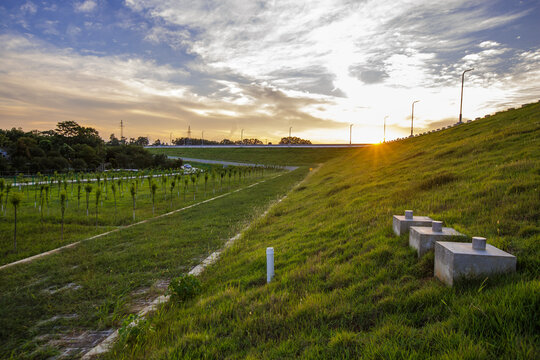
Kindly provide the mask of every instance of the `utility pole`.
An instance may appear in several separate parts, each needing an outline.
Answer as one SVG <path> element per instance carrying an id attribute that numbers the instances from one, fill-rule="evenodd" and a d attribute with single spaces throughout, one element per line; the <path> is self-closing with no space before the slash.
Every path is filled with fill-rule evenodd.
<path id="1" fill-rule="evenodd" d="M 473 68 L 472 68 L 464 71 L 463 70 L 462 76 L 461 93 L 460 110 L 459 119 L 458 123 L 461 124 L 462 122 L 462 111 L 463 95 L 464 81 L 464 77 L 465 73 L 471 71 L 475 69 Z"/>
<path id="2" fill-rule="evenodd" d="M 202 131 L 201 145 L 204 145 L 204 131 Z"/>
<path id="3" fill-rule="evenodd" d="M 384 117 L 384 128 L 383 139 L 383 143 L 385 143 L 386 133 L 386 120 L 388 117 L 388 115 Z"/>
<path id="4" fill-rule="evenodd" d="M 417 100 L 413 102 L 412 105 L 411 122 L 411 133 L 410 135 L 412 138 L 413 134 L 413 127 L 414 111 L 414 104 L 420 101 L 421 100 Z"/>
<path id="5" fill-rule="evenodd" d="M 188 125 L 187 140 L 188 145 L 192 144 L 191 143 L 191 130 L 190 125 Z"/>
<path id="6" fill-rule="evenodd" d="M 124 127 L 123 125 L 123 121 L 122 119 L 120 124 L 121 130 L 121 137 L 120 141 L 123 145 L 125 143 L 124 138 L 123 131 Z"/>
<path id="7" fill-rule="evenodd" d="M 243 145 L 243 135 L 244 129 L 241 129 L 241 145 Z"/>
<path id="8" fill-rule="evenodd" d="M 352 145 L 352 130 L 353 124 L 350 124 L 350 145 Z"/>

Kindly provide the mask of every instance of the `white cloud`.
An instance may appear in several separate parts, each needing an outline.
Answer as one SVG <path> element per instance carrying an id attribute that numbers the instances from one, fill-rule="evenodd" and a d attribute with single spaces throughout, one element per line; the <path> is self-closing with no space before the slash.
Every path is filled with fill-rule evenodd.
<path id="1" fill-rule="evenodd" d="M 23 13 L 27 13 L 32 14 L 32 15 L 36 13 L 38 8 L 35 4 L 29 1 L 22 5 L 21 6 L 20 8 Z"/>
<path id="2" fill-rule="evenodd" d="M 44 22 L 40 23 L 37 24 L 36 27 L 41 29 L 45 35 L 59 35 L 60 33 L 57 27 L 59 23 L 59 21 L 55 20 L 56 21 L 50 20 L 45 20 Z"/>
<path id="3" fill-rule="evenodd" d="M 81 28 L 78 27 L 73 25 L 69 25 L 66 30 L 66 34 L 71 37 L 75 37 L 81 32 Z"/>
<path id="4" fill-rule="evenodd" d="M 94 11 L 97 7 L 97 2 L 94 0 L 86 0 L 81 2 L 77 2 L 74 4 L 74 8 L 76 12 L 90 12 Z"/>
<path id="5" fill-rule="evenodd" d="M 500 43 L 493 41 L 484 41 L 477 45 L 481 48 L 486 48 L 497 47 L 501 45 Z"/>

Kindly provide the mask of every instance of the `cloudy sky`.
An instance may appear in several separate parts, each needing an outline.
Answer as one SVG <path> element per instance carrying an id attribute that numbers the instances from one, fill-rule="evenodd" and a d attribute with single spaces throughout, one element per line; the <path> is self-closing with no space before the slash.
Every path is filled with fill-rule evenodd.
<path id="1" fill-rule="evenodd" d="M 242 0 L 132 0 L 31 1 L 3 0 L 0 4 L 0 128 L 51 129 L 58 121 L 75 120 L 82 125 L 95 127 L 106 140 L 112 132 L 119 136 L 119 120 L 125 121 L 125 137 L 149 136 L 153 139 L 185 136 L 190 124 L 193 136 L 217 140 L 225 138 L 236 140 L 244 128 L 244 136 L 273 141 L 287 135 L 290 126 L 294 135 L 317 142 L 349 142 L 349 125 L 353 123 L 352 142 L 378 142 L 383 137 L 383 119 L 387 116 L 387 139 L 410 133 L 411 103 L 416 100 L 414 119 L 415 133 L 453 123 L 459 114 L 461 71 L 474 67 L 466 76 L 463 115 L 467 119 L 540 99 L 540 3 L 536 0 L 444 0 L 331 0 L 288 1 Z"/>

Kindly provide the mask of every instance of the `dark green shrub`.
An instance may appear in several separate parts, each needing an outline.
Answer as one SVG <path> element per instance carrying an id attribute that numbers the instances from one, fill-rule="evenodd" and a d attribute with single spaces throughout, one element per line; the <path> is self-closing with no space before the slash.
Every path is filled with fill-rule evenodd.
<path id="1" fill-rule="evenodd" d="M 172 279 L 169 285 L 168 290 L 171 297 L 183 302 L 195 297 L 200 293 L 202 289 L 200 281 L 196 277 L 192 275 L 184 274 L 176 278 Z"/>

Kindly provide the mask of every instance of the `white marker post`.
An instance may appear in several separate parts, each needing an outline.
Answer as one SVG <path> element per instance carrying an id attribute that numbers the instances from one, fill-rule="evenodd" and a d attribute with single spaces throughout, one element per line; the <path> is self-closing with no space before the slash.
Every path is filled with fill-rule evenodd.
<path id="1" fill-rule="evenodd" d="M 267 265 L 267 283 L 270 283 L 274 275 L 274 251 L 273 247 L 269 247 L 266 249 Z"/>

